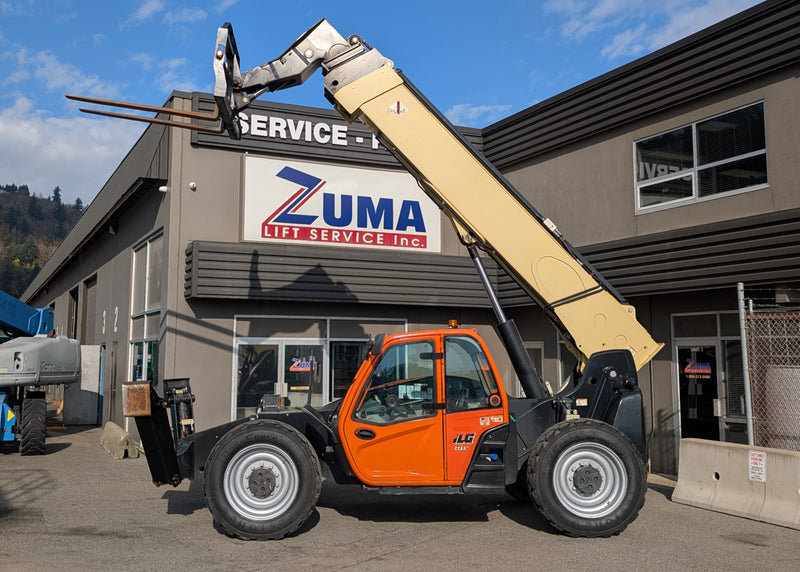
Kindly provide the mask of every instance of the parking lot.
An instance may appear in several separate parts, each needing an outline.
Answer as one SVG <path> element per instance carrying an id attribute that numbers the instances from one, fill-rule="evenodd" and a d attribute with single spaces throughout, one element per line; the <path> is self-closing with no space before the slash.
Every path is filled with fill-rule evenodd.
<path id="1" fill-rule="evenodd" d="M 316 512 L 295 536 L 276 542 L 245 542 L 226 537 L 214 529 L 210 513 L 205 509 L 201 484 L 185 482 L 176 489 L 152 486 L 145 458 L 114 460 L 99 446 L 100 428 L 76 428 L 49 432 L 46 456 L 22 457 L 6 445 L 0 456 L 0 570 L 128 570 L 151 569 L 244 570 L 466 570 L 513 569 L 544 570 L 800 570 L 800 531 L 793 530 L 680 505 L 669 501 L 674 482 L 652 476 L 646 503 L 638 519 L 621 535 L 607 539 L 575 539 L 555 534 L 530 506 L 506 496 L 426 496 L 391 498 L 325 481 Z"/>

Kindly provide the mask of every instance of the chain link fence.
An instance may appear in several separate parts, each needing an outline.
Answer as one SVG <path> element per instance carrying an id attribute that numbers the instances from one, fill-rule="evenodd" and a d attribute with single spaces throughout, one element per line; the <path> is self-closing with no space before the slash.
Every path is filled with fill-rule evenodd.
<path id="1" fill-rule="evenodd" d="M 800 290 L 790 290 L 783 291 L 773 288 L 768 290 L 746 289 L 745 294 L 747 308 L 745 319 L 751 395 L 754 445 L 794 451 L 800 451 L 800 308 L 791 304 L 800 297 Z"/>

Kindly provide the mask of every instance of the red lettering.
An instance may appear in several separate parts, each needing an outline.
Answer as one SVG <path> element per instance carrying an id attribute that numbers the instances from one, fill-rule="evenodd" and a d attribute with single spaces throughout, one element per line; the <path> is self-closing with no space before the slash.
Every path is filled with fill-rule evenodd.
<path id="1" fill-rule="evenodd" d="M 271 224 L 266 222 L 262 224 L 262 238 L 336 244 L 379 246 L 388 246 L 415 249 L 425 249 L 427 245 L 427 237 L 423 235 L 418 235 L 403 233 L 349 230 L 341 230 L 292 225 Z"/>

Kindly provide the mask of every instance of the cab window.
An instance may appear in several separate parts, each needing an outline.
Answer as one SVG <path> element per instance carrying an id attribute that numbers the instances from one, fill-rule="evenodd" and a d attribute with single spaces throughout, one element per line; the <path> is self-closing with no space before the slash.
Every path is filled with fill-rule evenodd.
<path id="1" fill-rule="evenodd" d="M 354 415 L 356 419 L 381 424 L 398 422 L 435 415 L 434 344 L 430 341 L 422 341 L 392 346 L 383 354 L 373 370 L 359 406 Z"/>
<path id="2" fill-rule="evenodd" d="M 497 384 L 486 355 L 477 341 L 472 338 L 464 336 L 448 336 L 445 340 L 445 376 L 446 408 L 447 412 L 454 412 L 491 407 L 490 402 L 490 395 L 498 393 Z"/>

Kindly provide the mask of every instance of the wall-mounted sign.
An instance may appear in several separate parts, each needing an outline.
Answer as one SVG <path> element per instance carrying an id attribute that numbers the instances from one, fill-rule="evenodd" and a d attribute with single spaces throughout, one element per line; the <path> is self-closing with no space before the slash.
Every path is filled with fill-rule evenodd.
<path id="1" fill-rule="evenodd" d="M 375 149 L 379 149 L 379 143 L 373 134 L 364 135 L 363 130 L 356 130 L 356 134 L 351 134 L 348 124 L 342 121 L 328 121 L 311 119 L 295 118 L 273 114 L 267 115 L 254 113 L 250 115 L 242 113 L 239 117 L 243 135 L 259 138 L 265 138 L 279 140 L 341 146 L 355 145 Z"/>
<path id="2" fill-rule="evenodd" d="M 421 190 L 408 173 L 245 156 L 243 215 L 243 240 L 251 241 L 290 243 L 439 252 L 441 248 L 440 210 Z"/>

